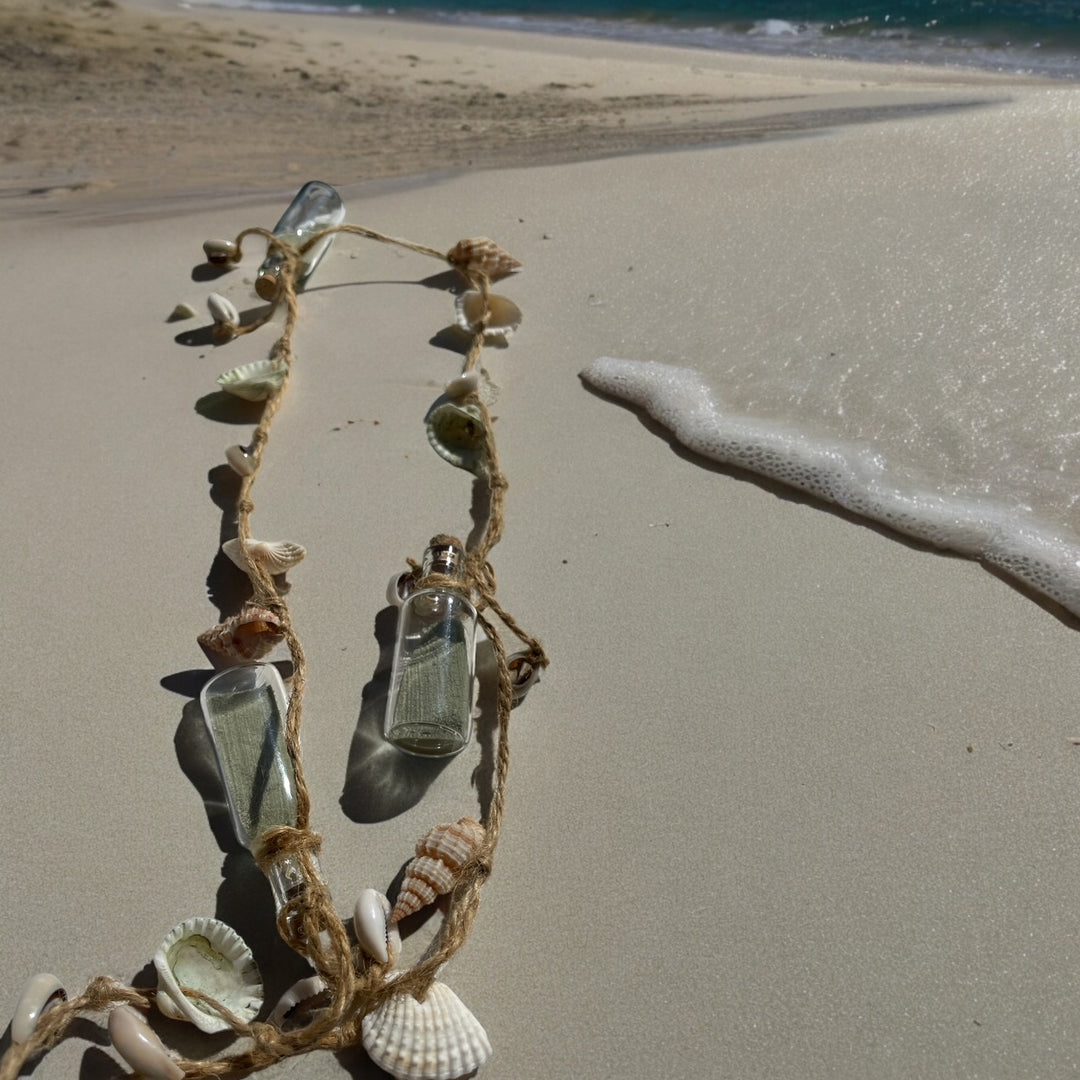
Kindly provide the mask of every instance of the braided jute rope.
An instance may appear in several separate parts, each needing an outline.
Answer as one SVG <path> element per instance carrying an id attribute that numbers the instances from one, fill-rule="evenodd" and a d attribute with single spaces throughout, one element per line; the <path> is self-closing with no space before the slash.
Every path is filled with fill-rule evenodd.
<path id="1" fill-rule="evenodd" d="M 269 355 L 284 367 L 283 385 L 269 397 L 251 440 L 252 471 L 242 479 L 236 505 L 238 534 L 253 587 L 252 602 L 278 616 L 294 668 L 284 740 L 296 774 L 297 825 L 271 829 L 261 837 L 255 857 L 263 871 L 286 853 L 301 866 L 306 885 L 279 913 L 278 930 L 283 940 L 309 960 L 326 985 L 329 1002 L 305 1027 L 285 1032 L 268 1023 L 245 1023 L 219 1002 L 194 989 L 184 987 L 185 994 L 219 1014 L 248 1045 L 236 1053 L 210 1060 L 177 1060 L 189 1080 L 247 1075 L 285 1058 L 317 1050 L 339 1051 L 360 1041 L 362 1018 L 393 994 L 410 993 L 422 1000 L 440 969 L 468 939 L 478 909 L 482 886 L 491 872 L 504 812 L 509 761 L 509 725 L 515 687 L 502 632 L 509 631 L 524 644 L 526 661 L 533 667 L 546 667 L 549 661 L 539 640 L 526 633 L 497 602 L 495 573 L 489 557 L 504 531 L 507 482 L 499 464 L 492 423 L 486 404 L 475 391 L 462 400 L 480 410 L 485 433 L 488 468 L 481 478 L 487 487 L 488 517 L 465 553 L 463 585 L 475 595 L 479 622 L 492 647 L 498 675 L 496 712 L 497 736 L 491 799 L 482 816 L 486 837 L 469 862 L 457 873 L 441 927 L 420 961 L 404 971 L 367 959 L 351 942 L 315 862 L 322 840 L 309 826 L 311 799 L 303 774 L 300 736 L 307 663 L 285 599 L 279 594 L 269 573 L 246 552 L 255 505 L 252 496 L 275 417 L 286 392 L 294 361 L 292 339 L 299 320 L 297 281 L 303 255 L 323 238 L 340 232 L 397 246 L 450 263 L 484 299 L 483 315 L 475 326 L 462 371 L 478 368 L 490 314 L 488 277 L 481 269 L 452 262 L 444 252 L 354 225 L 344 224 L 318 232 L 297 248 L 262 228 L 247 228 L 235 238 L 237 262 L 246 236 L 265 238 L 269 252 L 282 256 L 279 291 L 268 312 L 252 323 L 224 328 L 228 337 L 252 333 L 284 308 L 284 326 Z M 0 1063 L 0 1080 L 16 1080 L 25 1063 L 61 1042 L 78 1016 L 105 1015 L 122 1004 L 149 1010 L 157 991 L 132 987 L 99 975 L 77 996 L 47 1010 L 26 1042 L 12 1045 Z M 463 583 L 430 575 L 422 585 Z"/>

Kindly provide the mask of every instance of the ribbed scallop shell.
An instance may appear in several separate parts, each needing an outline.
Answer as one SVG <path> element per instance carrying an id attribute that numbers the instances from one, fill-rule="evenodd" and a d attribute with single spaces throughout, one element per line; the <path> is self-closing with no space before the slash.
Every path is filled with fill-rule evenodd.
<path id="1" fill-rule="evenodd" d="M 523 264 L 486 236 L 461 240 L 448 251 L 446 258 L 451 264 L 464 270 L 480 271 L 486 275 L 490 281 L 520 270 Z"/>
<path id="2" fill-rule="evenodd" d="M 285 541 L 262 541 L 250 539 L 243 545 L 238 537 L 222 543 L 222 551 L 233 563 L 246 572 L 247 564 L 244 555 L 245 548 L 255 562 L 261 565 L 272 575 L 285 573 L 289 569 L 299 563 L 306 556 L 306 549 L 298 544 Z"/>
<path id="3" fill-rule="evenodd" d="M 452 889 L 459 871 L 470 861 L 485 839 L 485 830 L 481 824 L 465 816 L 456 823 L 437 825 L 416 844 L 416 855 L 408 865 L 388 923 L 392 925 L 425 906 Z"/>
<path id="4" fill-rule="evenodd" d="M 487 304 L 490 314 L 484 329 L 484 336 L 488 339 L 507 339 L 520 325 L 523 317 L 520 308 L 512 301 L 505 297 L 492 293 L 488 293 Z M 478 333 L 484 313 L 484 295 L 478 290 L 467 290 L 455 300 L 456 322 L 461 329 L 471 333 Z"/>
<path id="5" fill-rule="evenodd" d="M 280 619 L 272 612 L 254 605 L 247 605 L 237 614 L 232 616 L 198 636 L 197 641 L 204 649 L 231 664 L 245 663 L 261 659 L 285 638 Z"/>
<path id="6" fill-rule="evenodd" d="M 245 400 L 254 401 L 264 401 L 275 395 L 283 384 L 286 373 L 286 364 L 276 360 L 260 360 L 235 367 L 219 375 L 217 382 L 222 389 Z"/>
<path id="7" fill-rule="evenodd" d="M 484 475 L 489 468 L 487 436 L 483 412 L 474 404 L 461 405 L 451 401 L 438 401 L 429 411 L 425 419 L 427 438 L 433 449 L 444 459 L 456 467 L 464 469 L 476 475 Z"/>
<path id="8" fill-rule="evenodd" d="M 483 1026 L 452 990 L 443 983 L 434 982 L 422 1003 L 406 993 L 393 995 L 362 1019 L 362 1042 L 373 1062 L 398 1080 L 450 1080 L 472 1074 L 491 1057 L 492 1048 Z"/>
<path id="9" fill-rule="evenodd" d="M 245 1022 L 252 1020 L 259 1012 L 263 1001 L 263 983 L 249 947 L 230 926 L 214 918 L 192 918 L 176 926 L 165 939 L 155 955 L 154 964 L 158 977 L 157 1005 L 163 1014 L 173 1019 L 189 1021 L 202 1031 L 212 1033 L 230 1030 L 230 1025 L 208 1005 L 185 996 L 181 987 L 197 989 L 218 1001 Z"/>

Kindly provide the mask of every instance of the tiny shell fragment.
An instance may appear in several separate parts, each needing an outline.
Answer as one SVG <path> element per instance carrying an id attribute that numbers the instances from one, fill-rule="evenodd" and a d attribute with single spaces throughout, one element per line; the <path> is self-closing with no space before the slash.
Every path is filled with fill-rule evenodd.
<path id="1" fill-rule="evenodd" d="M 182 321 L 196 317 L 198 313 L 192 306 L 186 303 L 178 303 L 165 321 L 170 322 Z"/>

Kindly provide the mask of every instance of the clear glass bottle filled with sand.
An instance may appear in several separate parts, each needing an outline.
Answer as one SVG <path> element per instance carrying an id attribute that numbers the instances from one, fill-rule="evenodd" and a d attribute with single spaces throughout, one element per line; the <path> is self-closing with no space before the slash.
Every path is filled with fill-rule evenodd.
<path id="1" fill-rule="evenodd" d="M 456 754 L 466 746 L 471 734 L 474 687 L 477 611 L 469 597 L 463 575 L 465 551 L 460 541 L 448 536 L 433 537 L 425 553 L 421 580 L 435 575 L 435 582 L 409 594 L 401 607 L 384 728 L 385 737 L 405 752 L 421 756 L 440 757 Z"/>

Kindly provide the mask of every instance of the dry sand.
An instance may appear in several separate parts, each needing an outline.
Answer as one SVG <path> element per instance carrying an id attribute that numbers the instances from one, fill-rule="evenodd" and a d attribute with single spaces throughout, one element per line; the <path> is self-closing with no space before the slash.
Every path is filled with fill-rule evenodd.
<path id="1" fill-rule="evenodd" d="M 701 1080 L 844 1080 L 1063 1077 L 1080 1069 L 1080 843 L 1075 826 L 1080 685 L 1075 626 L 975 563 L 925 550 L 745 476 L 687 459 L 633 412 L 584 391 L 577 372 L 602 353 L 690 363 L 724 341 L 752 350 L 756 331 L 729 309 L 724 274 L 767 304 L 770 270 L 792 249 L 809 262 L 802 185 L 836 182 L 836 200 L 817 199 L 813 232 L 870 251 L 873 221 L 849 222 L 845 184 L 891 199 L 890 156 L 920 132 L 956 153 L 929 191 L 952 190 L 948 213 L 963 213 L 965 182 L 992 174 L 994 201 L 972 207 L 988 233 L 1027 196 L 1010 167 L 1008 132 L 1021 123 L 1056 211 L 1071 205 L 1076 92 L 966 74 L 789 63 L 360 20 L 54 4 L 42 23 L 4 4 L 1 112 L 7 122 L 3 270 L 7 382 L 0 409 L 5 684 L 0 814 L 2 1007 L 10 1011 L 26 976 L 51 969 L 74 991 L 99 972 L 144 984 L 157 942 L 182 918 L 217 913 L 253 943 L 273 999 L 304 967 L 276 941 L 265 882 L 228 836 L 194 694 L 207 672 L 194 637 L 218 619 L 213 564 L 230 519 L 222 451 L 250 433 L 251 412 L 222 411 L 216 373 L 266 354 L 272 329 L 215 348 L 205 318 L 169 324 L 168 313 L 217 289 L 252 312 L 255 257 L 221 278 L 201 266 L 200 240 L 272 223 L 297 184 L 315 173 L 342 185 L 352 221 L 445 249 L 463 235 L 492 234 L 527 266 L 501 289 L 526 311 L 521 333 L 491 356 L 503 465 L 511 481 L 506 538 L 495 552 L 502 602 L 548 646 L 554 664 L 515 716 L 507 825 L 473 936 L 445 976 L 485 1025 L 496 1050 L 482 1080 Z M 386 580 L 437 531 L 469 529 L 470 485 L 429 451 L 420 418 L 461 361 L 448 334 L 452 299 L 435 263 L 380 246 L 340 241 L 303 297 L 297 369 L 256 490 L 255 532 L 302 542 L 310 556 L 291 576 L 290 604 L 311 665 L 303 743 L 325 874 L 343 915 L 363 885 L 389 889 L 420 833 L 476 809 L 476 746 L 435 776 L 406 771 L 378 750 L 379 695 L 385 688 Z M 40 1080 L 114 1080 L 122 1074 L 99 1027 L 87 1021 L 33 1071 Z M 264 1075 L 322 1080 L 376 1075 L 361 1052 L 283 1063 Z M 853 261 L 828 280 L 807 272 L 799 319 L 828 319 L 828 292 L 870 288 Z M 931 254 L 975 322 L 985 303 L 946 244 Z M 177 1024 L 155 1021 L 169 1046 L 190 1057 L 227 1048 Z M 729 135 L 741 124 L 736 143 L 594 160 L 589 156 Z M 1016 286 L 1033 306 L 1066 293 L 1035 270 Z M 455 173 L 394 184 L 369 181 L 418 171 Z M 813 137 L 763 138 L 804 124 Z M 930 195 L 909 212 L 940 213 Z"/>

